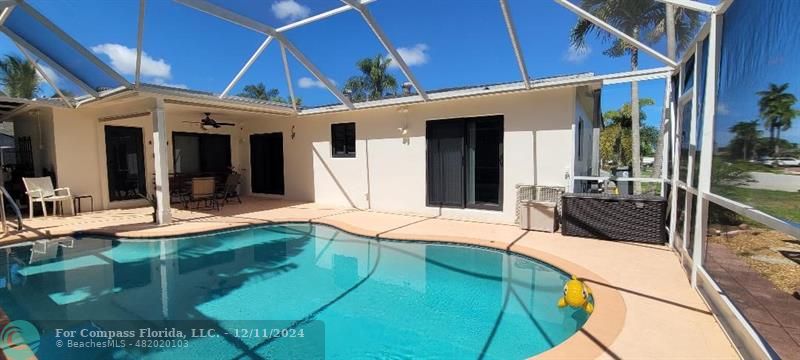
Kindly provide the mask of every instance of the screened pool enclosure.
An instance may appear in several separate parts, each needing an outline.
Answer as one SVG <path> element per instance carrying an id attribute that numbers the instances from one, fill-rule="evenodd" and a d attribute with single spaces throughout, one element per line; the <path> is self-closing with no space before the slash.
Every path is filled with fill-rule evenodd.
<path id="1" fill-rule="evenodd" d="M 795 247 L 800 234 L 800 125 L 795 121 L 800 113 L 796 95 L 800 89 L 800 37 L 794 35 L 800 2 L 787 0 L 729 0 L 725 1 L 665 0 L 646 2 L 656 18 L 648 32 L 602 12 L 604 8 L 620 11 L 628 1 L 556 0 L 549 2 L 499 1 L 439 2 L 376 0 L 310 0 L 304 17 L 287 21 L 259 8 L 259 1 L 177 0 L 169 5 L 142 0 L 121 5 L 118 11 L 127 11 L 128 43 L 135 44 L 135 63 L 124 74 L 88 48 L 89 44 L 56 25 L 34 2 L 1 0 L 0 30 L 37 69 L 66 107 L 77 108 L 134 92 L 158 94 L 174 91 L 161 78 L 142 71 L 146 38 L 183 31 L 187 44 L 214 44 L 205 49 L 196 49 L 194 61 L 202 62 L 202 51 L 229 51 L 242 58 L 234 63 L 200 65 L 231 80 L 215 92 L 197 91 L 195 96 L 236 101 L 299 118 L 375 108 L 392 108 L 438 101 L 600 83 L 604 94 L 620 89 L 627 97 L 631 87 L 657 88 L 661 97 L 654 100 L 657 129 L 653 168 L 639 173 L 644 156 L 633 150 L 633 177 L 621 178 L 597 169 L 587 174 L 568 173 L 567 191 L 583 192 L 589 182 L 612 180 L 644 187 L 668 199 L 669 211 L 664 223 L 671 247 L 680 258 L 692 285 L 702 294 L 745 357 L 779 357 L 792 352 L 767 335 L 773 325 L 788 334 L 799 325 L 777 318 L 768 324 L 755 318 L 736 294 L 741 287 L 750 292 L 749 285 L 725 278 L 730 271 L 719 259 L 731 251 L 781 290 L 779 307 L 800 305 L 791 295 L 793 286 L 800 291 L 800 281 L 786 274 L 800 274 L 800 251 Z M 642 59 L 636 63 L 609 63 L 600 53 L 554 54 L 540 51 L 549 41 L 548 29 L 536 24 L 552 14 L 567 15 L 573 24 L 606 41 L 592 44 L 626 56 L 634 53 Z M 341 85 L 347 80 L 340 69 L 377 52 L 390 58 L 403 83 L 400 91 L 385 96 L 361 98 Z M 254 43 L 253 49 L 228 50 L 224 39 L 212 38 L 205 28 L 196 31 L 209 39 L 187 36 L 186 29 L 165 28 L 163 23 L 148 23 L 148 7 L 174 6 L 187 14 L 187 26 L 226 26 Z M 418 53 L 426 54 L 437 40 L 427 35 L 445 24 L 468 24 L 454 30 L 441 29 L 455 45 L 439 55 L 445 60 L 426 70 L 416 66 L 421 60 L 408 55 L 413 46 L 392 42 L 401 35 L 416 38 Z M 254 79 L 253 72 L 271 79 L 271 85 L 287 96 L 282 101 L 257 101 L 232 95 Z M 155 132 L 163 134 L 154 138 L 156 190 L 167 181 L 165 150 L 164 117 L 155 106 L 153 114 Z M 760 247 L 771 251 L 757 256 L 784 256 L 770 263 L 784 267 L 764 266 L 740 247 L 764 234 L 774 234 L 775 244 Z M 498 77 L 490 79 L 481 71 L 462 68 L 458 58 L 504 57 Z M 567 56 L 580 57 L 571 69 L 578 75 L 562 75 L 547 64 Z M 169 222 L 168 195 L 157 190 L 158 210 L 161 222 Z M 183 148 L 198 147 L 207 139 L 182 135 L 173 140 Z M 364 53 L 336 52 L 336 47 L 365 42 Z M 324 29 L 318 49 L 304 32 L 317 27 Z M 182 158 L 181 166 L 200 169 L 212 156 L 208 159 Z M 435 73 L 460 72 L 448 83 L 434 77 Z M 480 209 L 484 194 L 476 192 L 468 202 Z M 487 37 L 489 27 L 502 29 L 501 36 Z M 229 167 L 221 160 L 206 166 Z M 309 89 L 323 90 L 324 95 L 311 94 Z M 336 33 L 339 28 L 362 30 Z M 56 74 L 63 82 L 58 83 L 48 74 Z M 329 52 L 330 57 L 320 56 L 320 49 Z M 565 144 L 563 151 L 579 151 Z M 342 158 L 355 149 L 344 148 Z M 461 6 L 470 8 L 471 12 L 459 12 Z M 752 238 L 741 240 L 742 231 Z"/>

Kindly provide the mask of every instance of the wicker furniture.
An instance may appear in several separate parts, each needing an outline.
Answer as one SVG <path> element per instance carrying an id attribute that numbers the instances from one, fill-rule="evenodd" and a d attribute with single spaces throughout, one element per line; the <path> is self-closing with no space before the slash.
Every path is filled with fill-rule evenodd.
<path id="1" fill-rule="evenodd" d="M 662 197 L 643 195 L 620 195 L 574 193 L 562 195 L 562 234 L 566 235 L 613 240 L 622 240 L 663 244 L 666 240 L 665 220 L 666 214 L 666 199 Z"/>

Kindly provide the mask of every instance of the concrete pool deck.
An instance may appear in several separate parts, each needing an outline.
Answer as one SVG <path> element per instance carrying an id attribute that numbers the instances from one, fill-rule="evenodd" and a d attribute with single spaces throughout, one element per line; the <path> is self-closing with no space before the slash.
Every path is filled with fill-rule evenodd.
<path id="1" fill-rule="evenodd" d="M 319 205 L 247 197 L 242 204 L 228 204 L 220 211 L 173 209 L 174 224 L 159 227 L 148 223 L 152 220 L 150 208 L 102 211 L 71 217 L 50 217 L 25 220 L 26 231 L 9 234 L 0 239 L 0 246 L 38 239 L 72 235 L 80 231 L 128 238 L 175 236 L 274 222 L 305 221 L 331 225 L 361 235 L 402 240 L 418 240 L 441 241 L 479 245 L 517 252 L 543 260 L 585 279 L 594 292 L 597 300 L 597 309 L 582 330 L 562 344 L 542 354 L 537 358 L 649 358 L 737 359 L 739 355 L 697 292 L 692 289 L 676 255 L 668 247 L 640 244 L 594 240 L 537 232 L 526 232 L 513 225 L 487 223 L 464 220 L 327 207 Z"/>

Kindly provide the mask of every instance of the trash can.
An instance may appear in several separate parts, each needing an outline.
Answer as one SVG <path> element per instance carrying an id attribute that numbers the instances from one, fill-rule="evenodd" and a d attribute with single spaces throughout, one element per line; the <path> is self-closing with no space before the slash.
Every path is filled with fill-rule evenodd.
<path id="1" fill-rule="evenodd" d="M 522 201 L 519 203 L 520 223 L 520 227 L 525 230 L 529 230 L 550 232 L 554 232 L 556 228 L 555 210 L 556 206 L 556 202 L 532 201 L 528 201 Z"/>
<path id="2" fill-rule="evenodd" d="M 616 181 L 616 185 L 618 189 L 620 195 L 633 195 L 633 183 L 629 181 Z M 620 166 L 622 167 L 617 167 L 612 170 L 613 176 L 617 178 L 628 178 L 632 175 L 631 171 L 631 167 L 627 166 Z"/>

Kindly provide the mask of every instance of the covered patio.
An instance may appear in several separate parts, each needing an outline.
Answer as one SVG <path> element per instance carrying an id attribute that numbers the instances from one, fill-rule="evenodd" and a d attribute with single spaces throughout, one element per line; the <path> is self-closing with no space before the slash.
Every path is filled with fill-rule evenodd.
<path id="1" fill-rule="evenodd" d="M 0 253 L 16 246 L 61 246 L 59 242 L 91 237 L 138 243 L 287 223 L 330 225 L 334 231 L 366 236 L 379 243 L 398 241 L 437 242 L 475 246 L 542 260 L 592 285 L 597 308 L 584 327 L 563 343 L 539 355 L 543 358 L 792 358 L 800 354 L 800 318 L 792 312 L 780 317 L 777 311 L 796 308 L 800 283 L 786 275 L 800 270 L 800 208 L 796 207 L 798 173 L 778 164 L 800 156 L 800 138 L 791 121 L 798 116 L 795 78 L 800 44 L 786 36 L 800 10 L 797 2 L 776 0 L 651 0 L 655 40 L 643 38 L 639 27 L 604 19 L 609 1 L 555 0 L 551 5 L 575 19 L 569 51 L 578 51 L 574 33 L 584 30 L 613 45 L 605 52 L 632 60 L 620 70 L 549 74 L 542 59 L 533 70 L 532 59 L 517 30 L 539 12 L 513 13 L 508 0 L 481 3 L 480 15 L 494 11 L 513 77 L 500 82 L 428 88 L 391 40 L 410 24 L 394 21 L 395 33 L 386 32 L 372 10 L 399 15 L 398 9 L 377 5 L 388 1 L 348 0 L 280 26 L 234 3 L 216 0 L 175 0 L 181 9 L 254 36 L 257 46 L 219 94 L 147 83 L 143 78 L 146 7 L 140 0 L 136 19 L 135 66 L 125 77 L 24 0 L 0 1 L 0 28 L 57 93 L 50 99 L 2 98 L 14 104 L 0 119 L 14 122 L 32 155 L 26 176 L 50 177 L 58 187 L 70 187 L 75 195 L 93 199 L 96 211 L 76 215 L 33 218 L 0 239 Z M 347 16 L 368 31 L 358 33 L 333 25 L 341 39 L 366 33 L 406 80 L 395 93 L 361 97 L 329 76 L 330 69 L 312 60 L 289 32 L 333 23 Z M 611 204 L 626 202 L 636 212 L 650 199 L 660 209 L 629 222 L 654 228 L 657 245 L 639 243 L 635 227 L 631 237 L 614 239 L 597 230 L 591 239 L 521 229 L 520 209 L 542 198 L 523 198 L 521 188 L 544 188 L 554 191 L 548 226 L 556 226 L 564 193 L 604 192 L 580 196 Z M 278 47 L 274 66 L 288 93 L 281 99 L 232 96 L 265 52 Z M 235 187 L 242 200 L 213 210 L 182 206 L 195 178 L 211 178 L 217 189 L 233 170 L 241 176 Z M 333 102 L 303 106 L 292 82 L 301 71 L 303 84 L 327 92 Z M 607 208 L 582 213 L 610 228 L 628 226 L 623 211 Z M 603 114 L 603 94 L 612 93 L 614 86 L 623 86 L 631 101 Z M 83 91 L 79 96 L 65 95 L 43 69 L 45 63 Z M 656 107 L 648 144 L 637 144 L 646 118 L 639 108 L 648 102 Z M 639 98 L 639 84 L 649 84 L 660 90 L 656 100 Z M 680 40 L 680 19 L 698 22 L 687 38 Z M 618 139 L 602 141 L 602 130 L 617 128 Z M 620 155 L 630 138 L 630 156 Z M 644 184 L 654 198 L 641 195 Z"/>

